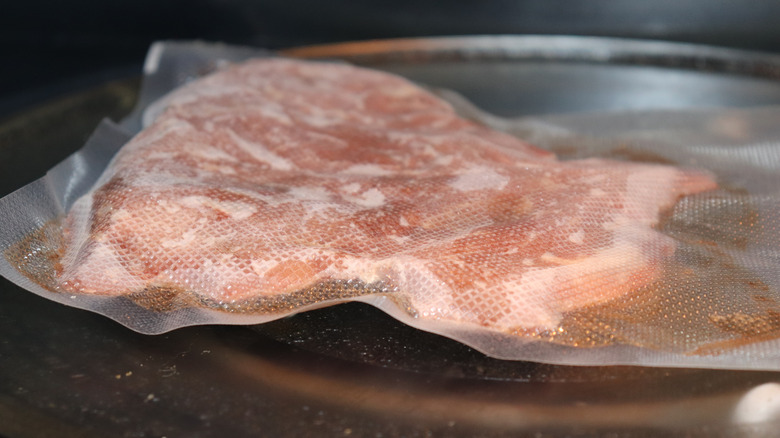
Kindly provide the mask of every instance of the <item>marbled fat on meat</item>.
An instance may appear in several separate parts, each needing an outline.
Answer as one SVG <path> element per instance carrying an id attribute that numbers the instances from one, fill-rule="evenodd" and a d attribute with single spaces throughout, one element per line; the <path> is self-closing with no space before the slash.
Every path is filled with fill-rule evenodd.
<path id="1" fill-rule="evenodd" d="M 663 260 L 675 252 L 675 241 L 653 230 L 661 211 L 672 206 L 679 197 L 715 187 L 707 175 L 666 166 L 597 160 L 560 162 L 551 154 L 519 140 L 458 117 L 447 103 L 399 77 L 345 65 L 278 59 L 248 61 L 186 85 L 165 98 L 159 116 L 119 152 L 94 191 L 78 201 L 66 219 L 66 246 L 59 273 L 60 289 L 77 293 L 120 295 L 156 288 L 175 289 L 232 306 L 260 297 L 291 293 L 330 280 L 355 280 L 367 284 L 380 282 L 395 293 L 404 295 L 420 316 L 501 329 L 555 327 L 564 312 L 620 297 L 658 278 Z"/>

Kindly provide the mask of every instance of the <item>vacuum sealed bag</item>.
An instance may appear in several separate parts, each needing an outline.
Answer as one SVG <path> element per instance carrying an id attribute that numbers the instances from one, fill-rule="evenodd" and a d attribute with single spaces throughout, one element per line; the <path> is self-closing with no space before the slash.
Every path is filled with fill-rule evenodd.
<path id="1" fill-rule="evenodd" d="M 254 324 L 345 301 L 368 302 L 411 326 L 448 336 L 497 358 L 579 365 L 622 364 L 780 370 L 780 277 L 777 273 L 780 235 L 779 108 L 665 111 L 557 116 L 508 120 L 486 114 L 451 92 L 431 92 L 401 77 L 340 63 L 286 59 L 255 50 L 216 45 L 159 43 L 152 47 L 145 66 L 145 80 L 137 110 L 120 125 L 107 121 L 100 125 L 85 147 L 37 181 L 0 200 L 0 271 L 19 286 L 57 301 L 104 314 L 139 332 L 154 334 L 193 324 Z"/>

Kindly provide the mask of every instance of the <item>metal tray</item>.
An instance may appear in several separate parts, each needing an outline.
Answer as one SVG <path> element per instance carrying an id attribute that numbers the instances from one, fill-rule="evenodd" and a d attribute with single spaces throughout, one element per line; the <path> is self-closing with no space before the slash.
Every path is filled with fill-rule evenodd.
<path id="1" fill-rule="evenodd" d="M 490 359 L 454 341 L 406 327 L 374 308 L 354 303 L 310 312 L 259 326 L 194 326 L 158 336 L 141 336 L 103 317 L 44 300 L 0 278 L 0 436 L 16 437 L 329 436 L 407 437 L 426 436 L 599 436 L 622 437 L 669 436 L 772 436 L 780 427 L 780 377 L 778 373 L 630 367 L 568 367 Z M 399 73 L 426 84 L 458 90 L 484 109 L 504 116 L 585 111 L 780 104 L 780 59 L 773 56 L 708 47 L 610 39 L 559 37 L 475 37 L 379 41 L 292 49 L 283 52 L 290 56 L 335 58 Z M 131 109 L 139 86 L 136 78 L 101 85 L 0 122 L 0 196 L 32 180 L 79 147 L 102 116 L 121 117 Z"/>

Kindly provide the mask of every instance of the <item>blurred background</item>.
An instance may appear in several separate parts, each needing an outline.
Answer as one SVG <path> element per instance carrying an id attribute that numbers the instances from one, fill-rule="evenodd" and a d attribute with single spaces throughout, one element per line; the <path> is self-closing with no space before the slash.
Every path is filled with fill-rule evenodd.
<path id="1" fill-rule="evenodd" d="M 28 0 L 4 2 L 0 15 L 0 53 L 3 67 L 0 71 L 0 118 L 50 98 L 106 80 L 137 74 L 150 42 L 161 39 L 201 39 L 276 48 L 351 40 L 441 35 L 510 34 L 549 34 L 623 37 L 699 43 L 765 51 L 780 52 L 780 2 L 772 0 L 578 0 L 347 0 L 337 1 L 299 0 L 135 0 L 89 1 Z"/>

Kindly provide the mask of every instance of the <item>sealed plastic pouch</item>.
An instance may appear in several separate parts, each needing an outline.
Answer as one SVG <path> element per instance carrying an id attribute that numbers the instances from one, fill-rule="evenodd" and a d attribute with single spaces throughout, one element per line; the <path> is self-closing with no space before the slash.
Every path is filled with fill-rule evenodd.
<path id="1" fill-rule="evenodd" d="M 484 114 L 455 97 L 450 104 L 402 78 L 336 63 L 287 60 L 246 49 L 198 44 L 156 44 L 149 53 L 139 108 L 119 126 L 104 121 L 85 148 L 35 183 L 1 200 L 0 213 L 9 225 L 3 236 L 3 274 L 21 286 L 55 300 L 104 314 L 142 333 L 158 333 L 187 325 L 212 323 L 253 324 L 344 301 L 364 301 L 415 327 L 451 337 L 495 357 L 578 365 L 623 364 L 776 369 L 778 361 L 777 192 L 775 108 L 598 114 L 505 120 Z"/>

